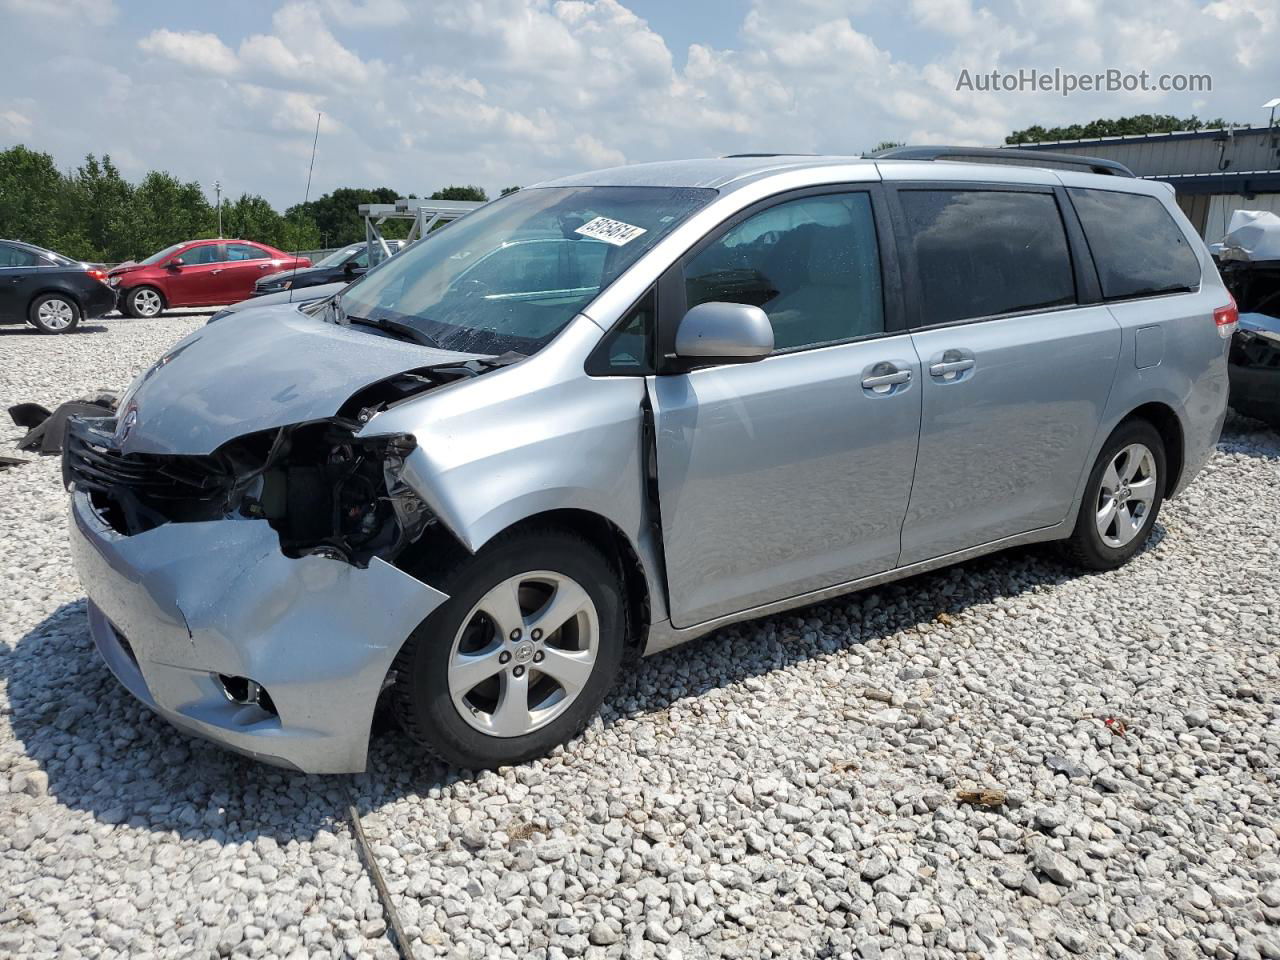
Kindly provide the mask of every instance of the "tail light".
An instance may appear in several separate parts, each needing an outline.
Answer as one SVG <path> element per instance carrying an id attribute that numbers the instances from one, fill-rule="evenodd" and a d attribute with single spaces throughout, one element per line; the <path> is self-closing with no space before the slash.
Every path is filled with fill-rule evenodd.
<path id="1" fill-rule="evenodd" d="M 1214 321 L 1220 337 L 1224 339 L 1230 338 L 1237 328 L 1239 316 L 1238 308 L 1233 296 L 1229 295 L 1229 303 L 1214 310 Z"/>
<path id="2" fill-rule="evenodd" d="M 107 272 L 101 269 L 95 268 L 89 268 L 86 271 L 89 276 L 105 284 L 109 282 Z"/>

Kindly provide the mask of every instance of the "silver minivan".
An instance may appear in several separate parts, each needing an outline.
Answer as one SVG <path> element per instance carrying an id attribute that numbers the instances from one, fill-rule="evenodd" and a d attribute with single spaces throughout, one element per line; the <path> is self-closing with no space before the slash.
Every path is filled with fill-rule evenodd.
<path id="1" fill-rule="evenodd" d="M 270 762 L 318 773 L 363 770 L 375 707 L 387 704 L 409 735 L 446 762 L 471 769 L 521 762 L 575 736 L 596 711 L 629 654 L 652 654 L 739 620 L 770 614 L 1023 543 L 1058 540 L 1083 568 L 1110 570 L 1143 548 L 1165 499 L 1185 489 L 1215 447 L 1227 402 L 1226 350 L 1237 314 L 1206 250 L 1165 185 L 1134 178 L 1117 165 L 1071 157 L 920 149 L 876 158 L 758 156 L 635 165 L 569 177 L 505 196 L 431 235 L 327 300 L 242 310 L 213 322 L 176 345 L 132 384 L 114 418 L 73 421 L 64 447 L 73 557 L 87 594 L 91 632 L 107 665 L 133 694 L 180 728 Z"/>

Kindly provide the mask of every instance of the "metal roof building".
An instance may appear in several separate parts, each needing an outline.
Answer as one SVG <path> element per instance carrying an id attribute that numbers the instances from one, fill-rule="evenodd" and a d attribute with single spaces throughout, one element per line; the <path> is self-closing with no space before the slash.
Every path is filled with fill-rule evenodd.
<path id="1" fill-rule="evenodd" d="M 1010 145 L 1024 150 L 1046 150 L 1099 157 L 1124 163 L 1139 177 L 1169 182 L 1177 191 L 1179 205 L 1208 242 L 1221 240 L 1232 212 L 1238 209 L 1266 210 L 1280 215 L 1280 126 L 1273 126 L 1106 137 L 1093 139 Z"/>

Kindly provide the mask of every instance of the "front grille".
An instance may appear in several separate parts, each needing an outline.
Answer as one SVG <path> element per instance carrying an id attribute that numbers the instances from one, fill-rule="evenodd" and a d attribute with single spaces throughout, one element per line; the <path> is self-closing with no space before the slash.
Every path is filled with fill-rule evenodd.
<path id="1" fill-rule="evenodd" d="M 231 477 L 216 458 L 208 456 L 186 456 L 122 453 L 113 446 L 115 420 L 110 418 L 71 418 L 67 424 L 62 460 L 64 484 L 89 493 L 102 515 L 118 533 L 134 534 L 172 520 L 208 519 L 208 506 L 222 501 L 231 483 Z"/>
<path id="2" fill-rule="evenodd" d="M 225 476 L 213 458 L 202 456 L 176 456 L 121 453 L 110 446 L 115 420 L 72 419 L 68 424 L 64 453 L 64 460 L 70 479 L 81 489 L 108 493 L 121 488 L 159 499 L 187 499 L 205 496 L 225 489 Z"/>

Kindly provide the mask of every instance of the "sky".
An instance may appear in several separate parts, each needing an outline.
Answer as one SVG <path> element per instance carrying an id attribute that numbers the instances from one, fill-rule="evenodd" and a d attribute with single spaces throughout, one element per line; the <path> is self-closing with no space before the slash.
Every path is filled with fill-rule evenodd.
<path id="1" fill-rule="evenodd" d="M 447 184 L 478 184 L 489 191 L 617 164 L 742 152 L 859 153 L 887 140 L 915 143 L 998 144 L 1013 129 L 1151 112 L 1265 124 L 1262 103 L 1280 94 L 1280 4 L 1274 0 L 989 0 L 270 0 L 177 3 L 154 0 L 0 0 L 0 149 L 24 142 L 70 169 L 88 153 L 109 154 L 132 180 L 156 168 L 229 194 L 260 193 L 280 209 L 303 199 L 317 115 L 321 115 L 312 197 L 336 186 L 387 186 L 421 195 Z M 1075 73 L 1209 74 L 1212 92 L 1058 92 L 956 89 L 962 75 L 1054 69 Z"/>

